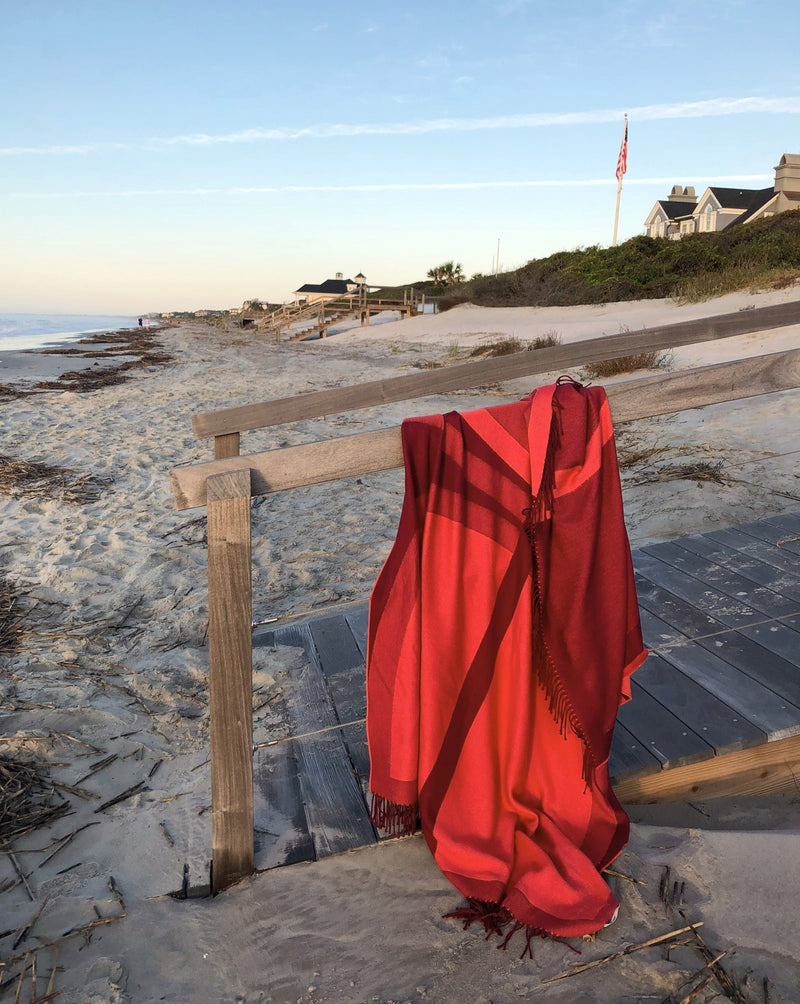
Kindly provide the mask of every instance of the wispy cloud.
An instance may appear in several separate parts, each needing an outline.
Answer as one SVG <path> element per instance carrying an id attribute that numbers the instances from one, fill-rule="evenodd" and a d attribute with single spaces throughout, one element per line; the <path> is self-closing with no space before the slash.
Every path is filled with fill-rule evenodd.
<path id="1" fill-rule="evenodd" d="M 4 194 L 7 199 L 76 199 L 233 196 L 266 195 L 294 193 L 371 193 L 402 191 L 455 191 L 497 189 L 610 187 L 618 185 L 616 179 L 612 178 L 454 182 L 402 183 L 337 185 L 238 186 L 216 188 L 128 189 L 117 191 L 34 192 L 14 192 Z M 703 176 L 698 172 L 694 177 L 702 177 L 702 184 L 729 182 L 773 181 L 773 174 L 727 175 Z M 648 178 L 626 178 L 625 185 L 648 186 L 674 185 L 674 177 L 652 177 Z"/>
<path id="2" fill-rule="evenodd" d="M 270 128 L 256 127 L 228 133 L 198 133 L 152 138 L 140 143 L 113 143 L 103 142 L 69 145 L 0 148 L 0 156 L 32 154 L 78 154 L 138 148 L 153 150 L 186 146 L 205 147 L 217 145 L 291 141 L 305 138 L 318 139 L 395 135 L 400 136 L 448 132 L 464 132 L 509 129 L 532 129 L 549 127 L 591 125 L 619 121 L 626 111 L 631 122 L 697 118 L 749 114 L 800 114 L 800 96 L 778 97 L 716 98 L 693 102 L 657 104 L 634 107 L 566 112 L 547 112 L 476 118 L 443 118 L 419 121 L 376 123 L 333 123 L 310 126 Z"/>

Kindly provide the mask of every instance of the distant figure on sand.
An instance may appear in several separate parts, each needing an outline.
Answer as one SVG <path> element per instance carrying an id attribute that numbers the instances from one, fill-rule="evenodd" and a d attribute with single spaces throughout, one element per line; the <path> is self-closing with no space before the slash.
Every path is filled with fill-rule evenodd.
<path id="1" fill-rule="evenodd" d="M 139 327 L 142 327 L 143 325 L 143 318 L 141 317 L 138 318 L 138 323 Z"/>

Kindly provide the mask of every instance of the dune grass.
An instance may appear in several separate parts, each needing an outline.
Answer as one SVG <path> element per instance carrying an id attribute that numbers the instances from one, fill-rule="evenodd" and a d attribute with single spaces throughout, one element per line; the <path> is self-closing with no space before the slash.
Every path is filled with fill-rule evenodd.
<path id="1" fill-rule="evenodd" d="M 474 347 L 469 353 L 470 358 L 489 358 L 503 356 L 529 350 L 534 350 L 561 344 L 561 336 L 554 331 L 538 337 L 531 341 L 524 341 L 515 335 L 501 336 Z"/>
<path id="2" fill-rule="evenodd" d="M 585 378 L 592 379 L 606 378 L 624 373 L 632 372 L 643 369 L 665 369 L 671 366 L 675 355 L 670 351 L 646 351 L 595 362 L 584 365 L 582 369 Z"/>
<path id="3" fill-rule="evenodd" d="M 452 288 L 438 301 L 440 311 L 467 301 L 482 306 L 563 306 L 670 297 L 681 302 L 695 302 L 739 290 L 782 288 L 800 279 L 800 209 L 713 233 L 691 234 L 678 241 L 639 235 L 615 247 L 594 246 L 559 252 L 543 259 L 533 259 L 520 268 L 493 276 L 479 276 Z M 418 291 L 425 291 L 429 284 L 423 282 L 413 284 Z"/>

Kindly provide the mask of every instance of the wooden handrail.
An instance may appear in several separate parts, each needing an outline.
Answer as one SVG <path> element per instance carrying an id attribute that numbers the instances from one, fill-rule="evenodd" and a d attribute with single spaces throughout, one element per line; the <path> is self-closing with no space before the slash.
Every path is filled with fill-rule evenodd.
<path id="1" fill-rule="evenodd" d="M 800 302 L 786 303 L 587 340 L 468 363 L 330 390 L 313 392 L 282 399 L 196 414 L 192 418 L 192 430 L 199 439 L 241 432 L 394 402 L 464 389 L 482 384 L 545 373 L 638 352 L 656 351 L 744 334 L 759 330 L 800 323 Z"/>
<path id="2" fill-rule="evenodd" d="M 170 474 L 176 509 L 184 510 L 205 505 L 207 478 L 223 473 L 249 469 L 253 496 L 257 496 L 395 468 L 403 465 L 399 426 L 388 429 L 347 435 L 334 439 L 202 463 L 175 469 Z M 606 387 L 614 423 L 666 414 L 706 405 L 771 393 L 800 386 L 800 349 L 682 371 L 672 374 L 630 381 Z"/>
<path id="3" fill-rule="evenodd" d="M 386 301 L 365 299 L 356 293 L 339 296 L 324 297 L 294 306 L 284 305 L 258 320 L 258 330 L 265 332 L 275 331 L 313 317 L 321 310 L 328 310 L 354 312 L 362 310 L 375 312 L 390 309 L 408 310 L 416 305 L 416 301 Z"/>

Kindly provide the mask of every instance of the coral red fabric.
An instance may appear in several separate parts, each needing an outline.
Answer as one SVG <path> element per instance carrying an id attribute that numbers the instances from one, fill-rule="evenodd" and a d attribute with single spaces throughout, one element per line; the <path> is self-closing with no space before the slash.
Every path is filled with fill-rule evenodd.
<path id="1" fill-rule="evenodd" d="M 628 541 L 624 525 L 615 443 L 605 391 L 564 379 L 518 402 L 482 410 L 405 420 L 402 430 L 407 485 L 396 541 L 371 594 L 367 667 L 367 726 L 371 763 L 372 816 L 376 824 L 396 834 L 414 832 L 418 810 L 423 834 L 440 869 L 465 896 L 537 932 L 568 938 L 596 931 L 611 919 L 617 903 L 599 872 L 617 856 L 628 838 L 628 820 L 610 788 L 607 762 L 617 707 L 630 696 L 629 676 L 645 658 Z"/>

